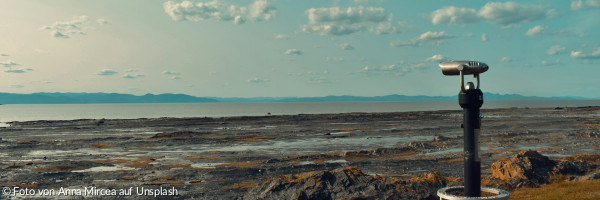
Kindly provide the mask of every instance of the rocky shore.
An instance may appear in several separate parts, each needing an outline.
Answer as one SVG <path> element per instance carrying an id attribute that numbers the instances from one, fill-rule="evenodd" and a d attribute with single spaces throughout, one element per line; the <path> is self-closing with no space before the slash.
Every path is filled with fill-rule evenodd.
<path id="1" fill-rule="evenodd" d="M 0 129 L 0 186 L 12 190 L 0 197 L 16 196 L 54 199 L 59 196 L 67 198 L 102 198 L 107 195 L 90 193 L 66 196 L 56 195 L 61 190 L 84 191 L 89 187 L 116 196 L 134 199 L 158 198 L 201 199 L 259 199 L 300 198 L 431 199 L 439 187 L 462 184 L 462 147 L 461 110 L 448 111 L 381 113 L 363 113 L 207 118 L 105 119 L 87 119 L 64 121 L 9 122 L 10 126 Z M 598 178 L 600 146 L 600 107 L 560 108 L 539 109 L 517 108 L 483 110 L 481 138 L 483 184 L 510 190 L 520 187 L 533 187 L 557 181 L 574 181 Z M 18 194 L 25 189 L 32 189 L 35 194 Z M 152 192 L 139 194 L 135 189 Z M 45 195 L 43 190 L 56 192 Z"/>

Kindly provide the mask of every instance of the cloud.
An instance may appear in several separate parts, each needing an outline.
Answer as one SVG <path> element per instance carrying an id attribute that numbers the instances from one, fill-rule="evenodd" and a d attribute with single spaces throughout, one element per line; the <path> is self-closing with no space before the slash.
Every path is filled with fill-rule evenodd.
<path id="1" fill-rule="evenodd" d="M 342 36 L 361 32 L 370 27 L 369 31 L 379 34 L 390 34 L 399 32 L 397 28 L 391 24 L 393 18 L 391 14 L 386 13 L 384 8 L 380 7 L 360 7 L 354 7 L 342 8 L 338 7 L 320 8 L 311 8 L 306 11 L 309 20 L 309 24 L 303 25 L 302 30 L 305 32 L 318 34 L 324 36 Z"/>
<path id="2" fill-rule="evenodd" d="M 343 50 L 354 50 L 355 48 L 351 45 L 348 43 L 340 43 L 336 44 L 336 46 Z"/>
<path id="3" fill-rule="evenodd" d="M 312 77 L 308 79 L 308 82 L 312 84 L 331 84 L 332 82 L 326 78 L 322 77 Z"/>
<path id="4" fill-rule="evenodd" d="M 548 55 L 555 55 L 559 53 L 563 52 L 567 49 L 566 48 L 559 45 L 555 45 L 551 47 L 550 47 L 547 52 Z"/>
<path id="5" fill-rule="evenodd" d="M 524 5 L 513 2 L 488 2 L 477 11 L 471 8 L 459 8 L 451 6 L 442 8 L 432 12 L 430 16 L 433 24 L 460 25 L 475 23 L 482 21 L 495 25 L 503 27 L 510 27 L 521 23 L 544 19 L 555 17 L 557 15 L 557 11 L 545 5 Z"/>
<path id="6" fill-rule="evenodd" d="M 390 46 L 394 47 L 409 46 L 416 46 L 417 44 L 413 41 L 401 41 L 400 40 L 396 41 L 390 42 Z"/>
<path id="7" fill-rule="evenodd" d="M 544 27 L 538 25 L 536 26 L 531 28 L 527 31 L 526 35 L 529 36 L 534 36 L 543 34 L 545 29 Z"/>
<path id="8" fill-rule="evenodd" d="M 477 11 L 475 9 L 463 8 L 459 8 L 451 6 L 449 7 L 445 7 L 432 12 L 430 16 L 434 25 L 440 24 L 453 25 L 462 25 L 477 22 L 481 20 L 477 15 Z"/>
<path id="9" fill-rule="evenodd" d="M 290 39 L 290 36 L 283 34 L 278 34 L 273 37 L 278 40 Z"/>
<path id="10" fill-rule="evenodd" d="M 178 72 L 174 72 L 165 70 L 166 71 L 161 72 L 166 75 L 174 75 L 177 76 L 182 74 Z"/>
<path id="11" fill-rule="evenodd" d="M 444 31 L 439 32 L 427 31 L 429 32 L 422 33 L 420 36 L 409 41 L 394 41 L 390 43 L 390 46 L 394 47 L 407 46 L 419 46 L 423 44 L 428 42 L 430 43 L 432 42 L 439 45 L 444 39 L 448 39 L 456 37 L 456 36 L 448 34 Z"/>
<path id="12" fill-rule="evenodd" d="M 559 65 L 560 63 L 560 59 L 556 59 L 557 60 L 553 62 L 551 61 L 543 60 L 542 59 L 541 64 L 545 66 L 550 66 Z"/>
<path id="13" fill-rule="evenodd" d="M 572 1 L 571 4 L 571 9 L 576 11 L 577 10 L 581 10 L 595 8 L 600 8 L 600 0 L 587 0 L 585 1 L 579 0 L 575 1 Z"/>
<path id="14" fill-rule="evenodd" d="M 445 31 L 437 32 L 428 31 L 420 35 L 418 38 L 419 41 L 423 41 L 438 40 L 450 38 L 454 37 L 455 36 L 447 35 Z"/>
<path id="15" fill-rule="evenodd" d="M 485 41 L 483 42 L 488 41 L 487 33 L 486 35 L 485 33 L 481 35 L 481 41 Z"/>
<path id="16" fill-rule="evenodd" d="M 103 18 L 100 18 L 96 20 L 100 25 L 109 25 L 113 23 Z"/>
<path id="17" fill-rule="evenodd" d="M 84 16 L 77 16 L 73 17 L 70 21 L 59 22 L 55 22 L 51 25 L 42 27 L 43 30 L 50 30 L 53 37 L 62 38 L 69 38 L 74 35 L 86 35 L 87 33 L 83 31 L 84 27 L 84 24 L 88 22 L 88 16 L 82 15 Z"/>
<path id="18" fill-rule="evenodd" d="M 4 57 L 8 57 L 9 55 L 10 54 L 0 53 L 0 56 Z"/>
<path id="19" fill-rule="evenodd" d="M 102 76 L 111 76 L 118 73 L 119 72 L 109 69 L 104 69 L 95 74 Z"/>
<path id="20" fill-rule="evenodd" d="M 257 84 L 270 82 L 271 81 L 267 79 L 263 79 L 256 77 L 254 78 L 248 79 L 247 82 L 253 84 Z"/>
<path id="21" fill-rule="evenodd" d="M 576 51 L 572 51 L 570 55 L 572 57 L 570 58 L 579 59 L 600 59 L 600 48 L 598 48 L 598 49 L 592 52 Z"/>
<path id="22" fill-rule="evenodd" d="M 510 62 L 512 59 L 510 57 L 506 56 L 504 58 L 503 56 L 500 60 L 503 62 Z"/>
<path id="23" fill-rule="evenodd" d="M 146 75 L 140 74 L 125 74 L 121 77 L 128 79 L 134 79 L 143 77 Z"/>
<path id="24" fill-rule="evenodd" d="M 237 24 L 242 24 L 246 22 L 246 18 L 255 21 L 271 20 L 276 15 L 276 9 L 269 4 L 267 0 L 256 0 L 250 5 L 246 7 L 221 3 L 217 0 L 209 2 L 202 2 L 195 4 L 193 2 L 185 0 L 184 2 L 178 3 L 172 1 L 168 1 L 163 4 L 164 11 L 175 21 L 186 21 L 199 22 L 207 20 L 224 21 L 231 21 Z"/>
<path id="25" fill-rule="evenodd" d="M 288 73 L 288 76 L 296 76 L 300 77 L 309 76 L 323 75 L 329 74 L 329 71 L 326 70 L 322 72 L 317 72 L 309 71 L 305 73 Z"/>
<path id="26" fill-rule="evenodd" d="M 393 34 L 399 33 L 400 32 L 397 27 L 393 26 L 391 22 L 387 21 L 389 22 L 384 22 L 380 23 L 375 27 L 370 28 L 369 30 L 372 32 L 373 32 L 378 35 Z"/>
<path id="27" fill-rule="evenodd" d="M 445 59 L 445 56 L 444 56 L 440 54 L 435 54 L 437 55 L 433 55 L 433 56 L 426 59 L 425 61 L 433 61 L 431 62 L 439 61 Z"/>
<path id="28" fill-rule="evenodd" d="M 363 73 L 370 74 L 381 74 L 379 75 L 388 74 L 394 74 L 398 76 L 401 76 L 411 72 L 418 69 L 421 69 L 427 66 L 425 63 L 411 64 L 406 64 L 402 62 L 398 64 L 384 65 L 380 67 L 372 66 L 365 66 L 362 70 L 358 71 Z"/>
<path id="29" fill-rule="evenodd" d="M 13 61 L 2 61 L 1 60 L 0 65 L 4 67 L 10 68 L 14 66 L 18 66 L 21 65 Z"/>
<path id="30" fill-rule="evenodd" d="M 20 66 L 20 64 L 13 61 L 0 61 L 0 66 L 7 68 L 4 72 L 9 73 L 27 73 L 28 71 L 32 71 L 34 70 L 30 68 L 24 69 L 15 69 L 12 67 Z"/>
<path id="31" fill-rule="evenodd" d="M 326 57 L 325 60 L 327 62 L 331 62 L 329 61 L 336 62 L 340 62 L 344 61 L 344 58 L 340 57 Z"/>
<path id="32" fill-rule="evenodd" d="M 17 69 L 8 69 L 10 70 L 6 70 L 3 72 L 10 73 L 26 73 L 26 72 L 25 70 Z"/>
<path id="33" fill-rule="evenodd" d="M 302 55 L 302 52 L 300 50 L 296 49 L 289 49 L 285 51 L 285 54 L 288 55 Z"/>
<path id="34" fill-rule="evenodd" d="M 271 20 L 274 16 L 276 14 L 275 7 L 274 7 L 270 5 L 269 4 L 267 0 L 256 0 L 248 7 L 249 11 L 249 18 L 255 20 Z"/>

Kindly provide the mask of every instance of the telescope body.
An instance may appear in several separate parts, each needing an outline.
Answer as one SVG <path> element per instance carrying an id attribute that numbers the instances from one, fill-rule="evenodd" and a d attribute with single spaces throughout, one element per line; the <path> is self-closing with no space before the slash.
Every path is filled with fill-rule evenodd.
<path id="1" fill-rule="evenodd" d="M 460 75 L 461 70 L 463 73 L 463 75 L 478 74 L 482 73 L 488 70 L 489 68 L 487 64 L 481 62 L 475 61 L 443 61 L 445 62 L 440 62 L 439 65 L 444 75 Z"/>

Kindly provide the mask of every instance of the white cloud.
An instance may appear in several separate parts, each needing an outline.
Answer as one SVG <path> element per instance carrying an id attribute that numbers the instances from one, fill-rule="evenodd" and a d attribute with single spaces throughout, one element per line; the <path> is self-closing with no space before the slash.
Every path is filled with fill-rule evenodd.
<path id="1" fill-rule="evenodd" d="M 344 61 L 344 58 L 340 57 L 326 57 L 325 60 L 327 62 L 331 62 L 329 61 L 336 62 L 340 62 Z"/>
<path id="2" fill-rule="evenodd" d="M 237 24 L 241 24 L 245 23 L 247 18 L 256 21 L 271 20 L 276 13 L 275 8 L 269 4 L 267 0 L 256 0 L 250 5 L 248 7 L 232 5 L 221 3 L 217 0 L 209 2 L 202 2 L 195 4 L 192 2 L 187 0 L 180 3 L 169 1 L 163 4 L 164 11 L 175 21 L 187 21 L 198 22 L 206 20 L 225 21 L 231 21 Z"/>
<path id="3" fill-rule="evenodd" d="M 485 41 L 483 42 L 488 41 L 487 33 L 486 35 L 485 33 L 481 35 L 481 41 Z"/>
<path id="4" fill-rule="evenodd" d="M 266 83 L 271 81 L 267 79 L 263 79 L 256 77 L 254 78 L 248 79 L 247 82 L 253 84 Z"/>
<path id="5" fill-rule="evenodd" d="M 283 34 L 278 34 L 273 38 L 280 40 L 286 39 L 290 39 L 290 36 Z"/>
<path id="6" fill-rule="evenodd" d="M 559 53 L 563 52 L 567 49 L 566 48 L 559 45 L 555 45 L 551 47 L 550 47 L 547 52 L 548 55 L 555 55 Z"/>
<path id="7" fill-rule="evenodd" d="M 334 36 L 338 36 L 347 35 L 364 31 L 370 26 L 369 30 L 378 34 L 389 34 L 398 32 L 397 28 L 391 25 L 392 15 L 385 12 L 385 9 L 380 7 L 360 7 L 354 7 L 342 8 L 338 7 L 322 8 L 311 8 L 304 12 L 308 15 L 309 23 L 303 26 L 302 29 L 305 32 L 313 33 L 325 36 L 327 35 Z M 372 26 L 377 25 L 377 27 Z"/>
<path id="8" fill-rule="evenodd" d="M 296 49 L 289 49 L 285 51 L 285 54 L 288 55 L 302 55 L 302 52 L 300 50 Z"/>
<path id="9" fill-rule="evenodd" d="M 504 58 L 503 56 L 500 60 L 503 62 L 510 62 L 512 59 L 510 57 L 506 56 Z"/>
<path id="10" fill-rule="evenodd" d="M 118 73 L 119 72 L 109 69 L 104 69 L 95 74 L 102 76 L 111 76 Z"/>
<path id="11" fill-rule="evenodd" d="M 541 64 L 547 66 L 559 65 L 560 63 L 560 59 L 556 59 L 554 62 L 550 61 L 544 60 L 541 61 Z"/>
<path id="12" fill-rule="evenodd" d="M 469 8 L 445 7 L 432 12 L 430 16 L 433 24 L 458 25 L 462 25 L 484 21 L 491 24 L 504 27 L 508 27 L 522 23 L 527 22 L 555 17 L 557 15 L 557 11 L 545 5 L 524 5 L 513 2 L 489 2 L 477 11 L 475 9 Z"/>
<path id="13" fill-rule="evenodd" d="M 336 46 L 343 50 L 354 50 L 355 48 L 351 45 L 348 43 L 338 43 L 340 44 L 336 44 Z"/>
<path id="14" fill-rule="evenodd" d="M 369 2 L 369 0 L 354 0 L 354 3 L 357 4 L 368 4 Z"/>
<path id="15" fill-rule="evenodd" d="M 84 24 L 88 22 L 88 17 L 86 16 L 74 16 L 71 21 L 60 22 L 56 22 L 49 26 L 45 26 L 41 28 L 44 30 L 50 30 L 53 37 L 62 38 L 69 38 L 74 35 L 86 35 L 87 33 L 83 31 L 85 27 L 84 28 Z"/>
<path id="16" fill-rule="evenodd" d="M 109 25 L 113 23 L 103 18 L 100 18 L 96 20 L 100 25 Z"/>
<path id="17" fill-rule="evenodd" d="M 449 7 L 445 7 L 432 12 L 430 16 L 433 24 L 460 25 L 478 22 L 481 19 L 477 15 L 476 9 L 463 8 L 459 8 L 451 6 Z"/>
<path id="18" fill-rule="evenodd" d="M 271 20 L 274 16 L 276 13 L 275 8 L 269 4 L 267 0 L 256 0 L 248 7 L 249 13 L 249 18 L 255 20 Z"/>
<path id="19" fill-rule="evenodd" d="M 396 41 L 390 42 L 390 46 L 394 47 L 409 46 L 416 46 L 417 44 L 413 41 L 402 41 L 398 40 Z"/>
<path id="20" fill-rule="evenodd" d="M 146 75 L 140 74 L 125 74 L 121 77 L 128 79 L 134 79 L 143 77 Z"/>
<path id="21" fill-rule="evenodd" d="M 574 10 L 579 10 L 595 8 L 600 8 L 600 0 L 587 0 L 585 1 L 579 0 L 575 1 L 572 1 L 571 4 L 571 9 Z"/>
<path id="22" fill-rule="evenodd" d="M 425 61 L 433 61 L 431 62 L 439 61 L 445 59 L 445 57 L 444 56 L 440 54 L 435 54 L 437 55 L 433 55 L 433 56 L 426 59 Z"/>
<path id="23" fill-rule="evenodd" d="M 448 39 L 456 37 L 456 36 L 448 34 L 444 31 L 439 32 L 427 31 L 429 32 L 422 33 L 420 36 L 409 41 L 394 41 L 390 43 L 390 46 L 396 47 L 403 46 L 418 46 L 423 44 L 424 43 L 428 42 L 436 44 L 440 44 L 444 39 Z"/>
<path id="24" fill-rule="evenodd" d="M 312 77 L 308 79 L 308 82 L 312 84 L 331 84 L 332 82 L 326 78 L 322 77 Z"/>
<path id="25" fill-rule="evenodd" d="M 543 34 L 545 29 L 544 27 L 538 25 L 536 26 L 531 28 L 527 31 L 526 35 L 529 36 L 534 36 Z"/>
<path id="26" fill-rule="evenodd" d="M 598 48 L 598 49 L 592 52 L 576 51 L 572 51 L 570 55 L 572 57 L 570 58 L 579 59 L 600 59 L 600 48 Z"/>
<path id="27" fill-rule="evenodd" d="M 362 70 L 358 71 L 363 73 L 370 74 L 381 74 L 379 75 L 388 74 L 394 74 L 398 76 L 401 76 L 411 72 L 418 69 L 421 69 L 427 66 L 425 63 L 411 64 L 404 64 L 403 62 L 398 64 L 384 65 L 380 67 L 372 66 L 365 66 Z"/>
<path id="28" fill-rule="evenodd" d="M 389 20 L 388 22 L 384 22 L 380 23 L 375 27 L 370 28 L 370 31 L 373 32 L 378 35 L 391 34 L 395 34 L 400 32 L 397 27 L 393 26 L 391 22 Z"/>
<path id="29" fill-rule="evenodd" d="M 455 37 L 445 33 L 445 31 L 437 32 L 428 31 L 420 35 L 418 38 L 419 41 L 423 41 L 438 40 L 450 38 Z"/>

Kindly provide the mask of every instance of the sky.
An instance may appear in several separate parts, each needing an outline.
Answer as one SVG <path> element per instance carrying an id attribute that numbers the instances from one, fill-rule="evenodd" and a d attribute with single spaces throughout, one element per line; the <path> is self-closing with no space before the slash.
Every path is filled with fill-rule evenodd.
<path id="1" fill-rule="evenodd" d="M 93 92 L 141 94 L 179 93 L 205 97 L 305 97 L 335 95 L 377 96 L 394 94 L 443 96 L 456 95 L 460 89 L 458 76 L 442 76 L 438 63 L 447 60 L 474 60 L 486 63 L 491 68 L 481 76 L 481 89 L 485 92 L 534 96 L 576 96 L 600 99 L 600 22 L 600 0 L 476 1 L 431 0 L 415 1 L 375 0 L 202 0 L 185 1 L 147 0 L 52 0 L 2 0 L 0 16 L 0 92 L 19 93 L 52 92 Z"/>

